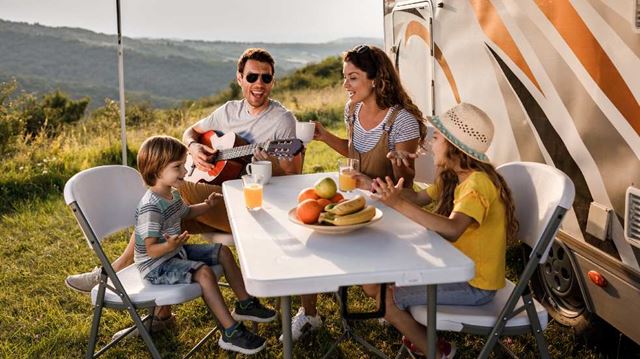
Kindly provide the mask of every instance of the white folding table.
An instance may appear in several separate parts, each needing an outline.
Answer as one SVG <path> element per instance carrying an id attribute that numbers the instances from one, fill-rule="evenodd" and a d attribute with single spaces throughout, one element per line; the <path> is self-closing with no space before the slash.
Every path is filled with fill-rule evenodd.
<path id="1" fill-rule="evenodd" d="M 347 234 L 336 235 L 320 234 L 288 220 L 288 211 L 297 205 L 297 194 L 303 188 L 312 186 L 317 179 L 330 176 L 337 180 L 337 173 L 318 173 L 314 174 L 274 177 L 264 188 L 263 209 L 251 212 L 245 208 L 241 180 L 223 182 L 223 192 L 242 273 L 247 291 L 257 297 L 281 297 L 281 309 L 283 333 L 284 359 L 290 359 L 292 354 L 290 296 L 295 295 L 328 292 L 335 292 L 342 286 L 376 283 L 393 283 L 397 286 L 428 285 L 428 303 L 435 303 L 437 284 L 469 281 L 474 275 L 474 265 L 472 261 L 440 236 L 426 229 L 378 201 L 372 203 L 384 213 L 380 221 Z M 435 357 L 436 325 L 428 325 L 428 338 L 429 358 Z M 428 323 L 435 323 L 435 306 L 429 306 Z"/>

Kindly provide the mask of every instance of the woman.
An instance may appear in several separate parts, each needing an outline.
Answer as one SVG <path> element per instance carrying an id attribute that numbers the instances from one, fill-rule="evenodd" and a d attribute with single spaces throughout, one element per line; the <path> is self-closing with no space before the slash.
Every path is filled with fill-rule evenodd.
<path id="1" fill-rule="evenodd" d="M 405 166 L 387 158 L 390 152 L 415 153 L 424 129 L 422 125 L 422 113 L 411 100 L 402 86 L 398 75 L 391 61 L 381 49 L 366 45 L 361 45 L 345 53 L 343 68 L 344 81 L 343 85 L 349 97 L 345 107 L 344 115 L 348 138 L 342 139 L 327 131 L 320 123 L 316 123 L 314 139 L 324 142 L 336 151 L 346 157 L 358 159 L 360 163 L 360 172 L 371 178 L 384 178 L 388 176 L 396 180 L 403 178 L 406 185 L 411 186 L 415 174 L 413 159 L 407 159 L 409 165 Z M 359 180 L 359 186 L 364 187 L 369 184 Z"/>
<path id="2" fill-rule="evenodd" d="M 344 117 L 348 135 L 347 139 L 339 138 L 328 131 L 317 121 L 313 138 L 325 143 L 342 155 L 359 160 L 359 170 L 363 175 L 356 176 L 357 186 L 364 189 L 371 189 L 371 178 L 382 178 L 389 177 L 395 180 L 402 178 L 407 186 L 411 186 L 415 175 L 413 159 L 402 154 L 416 152 L 422 133 L 426 132 L 422 124 L 422 113 L 411 100 L 402 86 L 398 75 L 392 63 L 383 50 L 373 46 L 361 45 L 343 54 L 343 85 L 349 97 L 345 106 Z M 295 341 L 302 335 L 321 326 L 322 321 L 316 310 L 317 295 L 302 295 L 302 306 L 292 320 L 292 337 Z M 396 160 L 390 161 L 391 156 Z"/>

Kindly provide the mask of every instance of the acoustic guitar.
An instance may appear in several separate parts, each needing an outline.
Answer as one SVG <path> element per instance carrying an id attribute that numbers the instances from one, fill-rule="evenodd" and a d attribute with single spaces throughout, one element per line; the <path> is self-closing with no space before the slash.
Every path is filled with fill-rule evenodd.
<path id="1" fill-rule="evenodd" d="M 248 144 L 239 136 L 234 133 L 228 133 L 224 134 L 214 130 L 203 133 L 198 142 L 217 150 L 210 161 L 215 167 L 207 172 L 197 168 L 190 154 L 187 157 L 185 166 L 187 170 L 187 174 L 184 180 L 196 183 L 201 182 L 219 185 L 226 180 L 239 178 L 247 163 L 249 163 L 255 149 L 260 148 L 264 150 L 271 156 L 279 158 L 292 158 L 303 150 L 303 142 L 297 138 L 277 140 L 273 140 L 261 143 Z"/>

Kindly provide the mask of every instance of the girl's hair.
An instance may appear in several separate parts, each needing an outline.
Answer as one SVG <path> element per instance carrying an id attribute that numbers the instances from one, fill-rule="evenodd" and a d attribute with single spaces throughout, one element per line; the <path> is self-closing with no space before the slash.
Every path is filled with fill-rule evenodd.
<path id="1" fill-rule="evenodd" d="M 158 176 L 163 169 L 172 162 L 183 160 L 187 153 L 187 149 L 181 141 L 169 136 L 153 136 L 144 141 L 140 148 L 137 157 L 138 168 L 145 183 L 149 186 L 155 185 Z"/>
<path id="2" fill-rule="evenodd" d="M 374 90 L 377 106 L 383 109 L 389 108 L 395 105 L 399 105 L 413 115 L 418 121 L 420 125 L 420 133 L 422 139 L 426 134 L 426 129 L 422 112 L 413 102 L 402 86 L 399 76 L 391 61 L 382 49 L 374 46 L 361 45 L 343 54 L 343 61 L 352 63 L 355 66 L 366 73 L 368 79 L 373 80 L 375 86 Z"/>
<path id="3" fill-rule="evenodd" d="M 481 171 L 487 174 L 500 193 L 500 197 L 505 206 L 507 243 L 515 243 L 518 229 L 518 222 L 515 213 L 515 208 L 511 192 L 504 179 L 495 169 L 490 163 L 485 163 L 477 160 L 467 155 L 456 147 L 448 143 L 447 159 L 451 160 L 457 157 L 460 163 L 460 167 L 465 170 L 472 170 Z M 441 190 L 440 195 L 436 203 L 435 209 L 435 213 L 448 217 L 452 213 L 455 187 L 458 185 L 458 177 L 454 170 L 445 166 L 437 175 L 436 184 Z"/>

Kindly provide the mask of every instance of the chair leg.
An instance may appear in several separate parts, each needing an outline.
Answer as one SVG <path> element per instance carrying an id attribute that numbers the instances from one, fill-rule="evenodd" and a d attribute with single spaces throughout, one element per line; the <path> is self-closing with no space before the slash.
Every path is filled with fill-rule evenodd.
<path id="1" fill-rule="evenodd" d="M 531 293 L 523 295 L 524 305 L 528 315 L 531 326 L 532 331 L 536 341 L 541 358 L 547 359 L 551 357 L 550 356 L 542 331 L 543 332 L 541 325 L 539 321 L 535 307 L 532 298 Z"/>
<path id="2" fill-rule="evenodd" d="M 102 303 L 98 303 L 94 308 L 94 312 L 90 334 L 87 352 L 85 356 L 87 358 L 93 358 L 96 346 L 97 340 L 97 335 L 99 328 L 100 321 L 102 309 Z"/>

